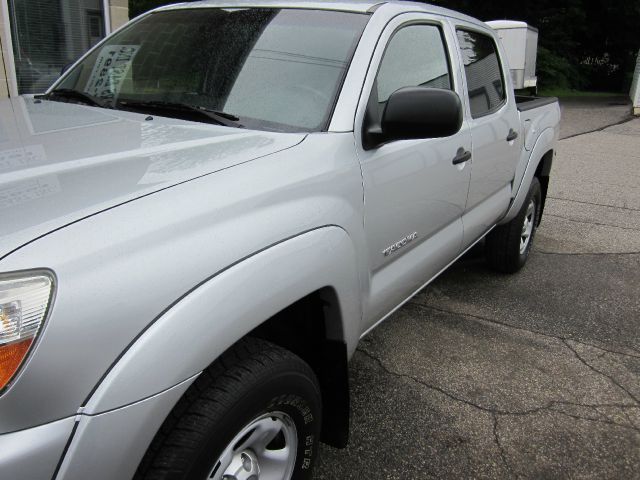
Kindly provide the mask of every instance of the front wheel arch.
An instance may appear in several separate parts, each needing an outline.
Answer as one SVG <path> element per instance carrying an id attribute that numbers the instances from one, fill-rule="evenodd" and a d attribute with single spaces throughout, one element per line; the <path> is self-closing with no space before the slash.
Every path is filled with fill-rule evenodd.
<path id="1" fill-rule="evenodd" d="M 350 238 L 342 228 L 329 226 L 317 229 L 278 244 L 251 257 L 223 271 L 198 287 L 169 309 L 135 340 L 111 368 L 83 408 L 86 413 L 94 415 L 130 404 L 163 391 L 202 371 L 232 345 L 261 325 L 264 321 L 310 293 L 331 285 L 339 296 L 342 322 L 340 339 L 347 345 L 348 351 L 355 348 L 359 334 L 361 313 L 359 277 L 355 264 L 356 254 Z M 331 262 L 325 256 L 308 254 L 331 246 Z"/>
<path id="2" fill-rule="evenodd" d="M 261 339 L 248 337 L 239 341 L 204 371 L 181 398 L 156 435 L 137 470 L 134 480 L 188 480 L 204 478 L 222 479 L 224 474 L 239 468 L 245 475 L 248 470 L 259 472 L 271 467 L 270 474 L 298 480 L 310 480 L 314 461 L 317 454 L 322 413 L 320 389 L 314 373 L 304 361 L 289 351 Z M 274 454 L 286 457 L 279 462 L 268 461 Z M 262 424 L 269 424 L 265 430 Z"/>
<path id="3" fill-rule="evenodd" d="M 350 400 L 348 370 L 348 351 L 346 342 L 342 337 L 342 325 L 344 321 L 341 312 L 339 299 L 335 290 L 329 287 L 325 287 L 303 298 L 279 312 L 254 330 L 249 335 L 267 340 L 296 354 L 310 365 L 320 381 L 323 403 L 322 441 L 336 448 L 345 448 L 348 442 L 349 430 Z"/>

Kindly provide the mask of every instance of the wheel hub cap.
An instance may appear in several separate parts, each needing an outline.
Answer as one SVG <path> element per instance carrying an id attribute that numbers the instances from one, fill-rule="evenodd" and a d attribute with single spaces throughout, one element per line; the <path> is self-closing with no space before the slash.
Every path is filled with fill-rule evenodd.
<path id="1" fill-rule="evenodd" d="M 295 424 L 289 415 L 282 412 L 271 412 L 255 419 L 244 427 L 240 431 L 227 446 L 212 468 L 206 479 L 211 480 L 289 480 L 292 476 L 297 454 L 297 433 Z"/>
<path id="2" fill-rule="evenodd" d="M 530 242 L 535 222 L 535 212 L 536 208 L 535 203 L 532 199 L 527 208 L 524 219 L 521 233 L 520 244 L 520 255 L 524 254 Z"/>
<path id="3" fill-rule="evenodd" d="M 230 464 L 225 471 L 223 476 L 223 480 L 258 480 L 260 473 L 259 465 L 257 457 L 251 450 L 245 450 L 234 456 Z"/>

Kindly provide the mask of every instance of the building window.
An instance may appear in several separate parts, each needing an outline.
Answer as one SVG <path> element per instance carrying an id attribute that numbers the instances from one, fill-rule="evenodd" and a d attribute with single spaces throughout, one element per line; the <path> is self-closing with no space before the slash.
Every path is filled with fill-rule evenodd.
<path id="1" fill-rule="evenodd" d="M 62 68 L 78 59 L 81 55 L 103 38 L 105 34 L 103 4 L 103 0 L 8 0 L 9 11 L 18 88 L 19 94 L 38 93 L 45 91 L 59 76 Z"/>
<path id="2" fill-rule="evenodd" d="M 103 16 L 102 11 L 98 10 L 87 10 L 86 12 L 88 27 L 88 33 L 91 45 L 92 47 L 96 44 L 105 36 L 104 29 L 104 20 Z"/>

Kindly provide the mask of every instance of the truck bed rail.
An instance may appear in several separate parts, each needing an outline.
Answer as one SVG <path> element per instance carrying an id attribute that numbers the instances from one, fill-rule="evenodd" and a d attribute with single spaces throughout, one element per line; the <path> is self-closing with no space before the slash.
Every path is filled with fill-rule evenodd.
<path id="1" fill-rule="evenodd" d="M 516 95 L 516 99 L 517 107 L 519 111 L 526 111 L 530 110 L 550 104 L 554 103 L 558 101 L 558 97 L 544 97 L 524 96 Z"/>

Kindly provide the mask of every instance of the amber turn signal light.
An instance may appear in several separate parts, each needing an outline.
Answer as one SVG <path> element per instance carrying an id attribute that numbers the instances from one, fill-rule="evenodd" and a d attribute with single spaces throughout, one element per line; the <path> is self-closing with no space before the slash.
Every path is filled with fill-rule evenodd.
<path id="1" fill-rule="evenodd" d="M 4 389 L 14 377 L 26 358 L 40 330 L 50 306 L 53 288 L 53 276 L 47 273 L 38 273 L 32 272 L 23 274 L 12 274 L 0 275 L 0 392 Z"/>
<path id="2" fill-rule="evenodd" d="M 8 382 L 20 365 L 31 345 L 34 338 L 29 338 L 11 344 L 0 346 L 0 389 L 2 389 Z"/>

